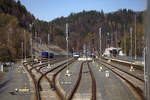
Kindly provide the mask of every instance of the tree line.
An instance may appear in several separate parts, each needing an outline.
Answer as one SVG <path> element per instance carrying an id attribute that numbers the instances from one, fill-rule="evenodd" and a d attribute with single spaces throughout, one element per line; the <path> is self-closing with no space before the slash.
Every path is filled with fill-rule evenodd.
<path id="1" fill-rule="evenodd" d="M 91 49 L 93 48 L 97 50 L 99 49 L 99 28 L 103 29 L 102 30 L 102 50 L 104 51 L 105 48 L 109 46 L 120 47 L 128 56 L 131 49 L 130 46 L 130 27 L 134 28 L 133 29 L 133 56 L 134 54 L 134 42 L 135 40 L 134 35 L 136 31 L 136 40 L 137 46 L 137 47 L 136 51 L 138 56 L 142 56 L 142 51 L 144 47 L 144 41 L 146 21 L 145 19 L 146 11 L 144 11 L 136 12 L 129 9 L 121 9 L 117 11 L 109 13 L 104 13 L 103 10 L 99 11 L 84 11 L 77 13 L 72 13 L 67 17 L 63 17 L 57 18 L 49 22 L 43 21 L 35 18 L 33 14 L 26 10 L 25 6 L 21 4 L 20 0 L 16 1 L 12 0 L 0 0 L 0 56 L 0 61 L 4 61 L 12 59 L 21 58 L 22 56 L 21 49 L 21 43 L 24 42 L 24 33 L 26 33 L 27 39 L 27 44 L 29 44 L 29 38 L 31 31 L 33 34 L 33 39 L 35 39 L 34 37 L 36 36 L 41 38 L 43 43 L 47 43 L 47 38 L 49 32 L 50 34 L 50 43 L 53 44 L 57 45 L 64 49 L 66 49 L 66 41 L 65 24 L 68 23 L 69 25 L 70 36 L 69 39 L 69 48 L 70 52 L 74 51 L 78 51 L 82 49 L 84 44 L 85 46 Z M 30 54 L 29 51 L 30 47 L 31 46 L 27 45 L 27 56 L 31 55 Z M 135 15 L 136 17 L 136 30 L 135 29 Z M 32 27 L 30 27 L 30 24 L 32 24 Z"/>

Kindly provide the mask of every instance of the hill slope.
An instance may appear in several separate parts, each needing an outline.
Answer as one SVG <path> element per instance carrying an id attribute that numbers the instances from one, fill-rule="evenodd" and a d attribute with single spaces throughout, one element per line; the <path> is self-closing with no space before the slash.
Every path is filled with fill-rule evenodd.
<path id="1" fill-rule="evenodd" d="M 129 41 L 129 37 L 130 27 L 134 28 L 133 29 L 133 34 L 134 36 L 135 28 L 134 30 L 135 24 L 135 14 L 136 16 L 136 23 L 137 29 L 136 27 L 137 36 L 137 40 L 136 38 L 137 44 L 137 45 L 143 45 L 144 41 L 145 40 L 141 37 L 144 37 L 145 31 L 144 27 L 145 25 L 144 18 L 145 12 L 135 12 L 131 10 L 122 9 L 112 13 L 104 14 L 103 10 L 99 12 L 100 11 L 85 11 L 78 13 L 73 13 L 71 14 L 67 17 L 61 17 L 56 19 L 51 22 L 50 21 L 51 29 L 51 36 L 53 41 L 57 42 L 60 46 L 65 47 L 65 24 L 68 23 L 69 23 L 70 31 L 70 37 L 69 42 L 70 50 L 79 50 L 84 47 L 83 46 L 85 43 L 86 47 L 95 48 L 95 49 L 99 48 L 99 29 L 101 26 L 102 32 L 102 47 L 103 49 L 107 47 L 109 43 L 109 46 L 120 47 L 123 49 L 124 49 L 124 39 L 128 42 L 126 43 L 127 49 L 127 54 L 129 54 L 130 45 Z M 144 46 L 138 46 L 137 49 L 138 56 L 139 55 L 141 55 L 143 47 Z M 58 41 L 59 39 L 60 41 L 60 42 Z M 109 32 L 109 37 L 108 35 Z M 133 40 L 134 41 L 134 37 Z M 134 46 L 134 42 L 133 43 Z"/>
<path id="2" fill-rule="evenodd" d="M 29 12 L 26 9 L 20 2 L 20 1 L 17 2 L 13 0 L 0 0 L 0 36 L 1 34 L 0 41 L 0 45 L 1 43 L 0 49 L 1 51 L 5 51 L 5 53 L 0 53 L 1 58 L 0 59 L 3 60 L 15 58 L 21 58 L 22 53 L 21 44 L 24 40 L 24 33 L 26 33 L 27 43 L 27 53 L 28 57 L 30 54 L 29 49 L 30 51 L 29 39 L 30 41 L 30 34 L 32 31 L 32 36 L 35 41 L 39 41 L 39 38 L 41 38 L 42 42 L 47 44 L 47 37 L 49 32 L 50 34 L 50 44 L 58 45 L 59 46 L 64 49 L 66 48 L 65 29 L 65 23 L 69 23 L 70 36 L 69 39 L 69 50 L 72 51 L 77 51 L 83 48 L 83 45 L 90 49 L 94 49 L 92 48 L 98 49 L 99 47 L 99 36 L 98 31 L 101 26 L 102 30 L 102 47 L 103 49 L 107 47 L 108 45 L 111 46 L 121 47 L 123 50 L 125 46 L 124 40 L 126 40 L 127 54 L 129 54 L 130 47 L 129 36 L 129 28 L 133 26 L 133 34 L 134 32 L 134 19 L 136 14 L 136 18 L 137 28 L 136 30 L 137 34 L 137 51 L 138 55 L 142 55 L 142 50 L 144 46 L 144 40 L 145 28 L 144 30 L 145 24 L 145 12 L 135 12 L 131 10 L 122 9 L 112 13 L 108 13 L 106 14 L 102 11 L 104 10 L 98 11 L 85 11 L 78 13 L 72 13 L 67 17 L 61 17 L 49 22 L 42 21 L 37 19 Z M 29 24 L 32 24 L 32 27 L 29 27 Z M 134 37 L 133 39 L 133 48 L 134 46 Z M 109 36 L 106 34 L 109 33 Z"/>

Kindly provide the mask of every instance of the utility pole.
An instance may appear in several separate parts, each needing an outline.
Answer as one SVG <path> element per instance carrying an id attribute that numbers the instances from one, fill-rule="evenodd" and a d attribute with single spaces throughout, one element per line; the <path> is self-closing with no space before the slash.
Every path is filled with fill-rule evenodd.
<path id="1" fill-rule="evenodd" d="M 67 47 L 67 69 L 68 67 L 68 37 L 69 39 L 68 32 L 69 30 L 68 29 L 69 25 L 68 27 L 68 22 L 66 25 L 66 35 Z"/>
<path id="2" fill-rule="evenodd" d="M 146 45 L 145 49 L 146 49 L 145 54 L 146 60 L 145 58 L 145 63 L 144 70 L 145 68 L 144 72 L 145 86 L 146 96 L 146 100 L 150 100 L 150 60 L 149 62 L 150 58 L 150 38 L 149 40 L 150 34 L 150 27 L 149 29 L 150 25 L 149 19 L 150 17 L 150 1 L 148 0 L 147 5 L 148 9 L 147 14 L 147 20 L 146 18 L 147 22 L 147 28 L 145 40 Z"/>
<path id="3" fill-rule="evenodd" d="M 130 48 L 131 58 L 133 61 L 132 54 L 132 27 L 130 27 Z"/>
<path id="4" fill-rule="evenodd" d="M 68 46 L 69 42 L 68 44 L 69 40 L 69 26 L 67 22 L 66 25 L 66 36 L 67 48 L 67 66 L 66 75 L 69 76 L 70 76 L 70 74 L 68 66 Z"/>
<path id="5" fill-rule="evenodd" d="M 125 32 L 126 34 L 125 29 L 125 23 L 124 25 L 124 54 L 126 54 L 126 43 Z"/>
<path id="6" fill-rule="evenodd" d="M 131 43 L 130 47 L 131 59 L 131 64 L 130 71 L 134 71 L 133 62 L 133 57 L 132 54 L 133 53 L 132 49 L 133 51 L 132 46 L 132 32 L 133 30 L 131 26 L 130 28 L 130 43 Z"/>
<path id="7" fill-rule="evenodd" d="M 26 62 L 26 31 L 24 29 L 24 48 L 25 50 L 24 49 L 25 60 Z"/>
<path id="8" fill-rule="evenodd" d="M 103 29 L 99 28 L 99 34 L 100 46 L 100 61 L 102 58 L 102 47 L 101 42 L 102 38 L 101 31 Z M 100 67 L 99 71 L 103 70 L 102 69 L 101 63 L 100 62 Z"/>
<path id="9" fill-rule="evenodd" d="M 101 42 L 102 40 L 102 36 L 101 32 L 102 30 L 100 26 L 99 31 L 99 38 L 100 42 L 99 40 L 100 44 L 100 60 L 102 60 L 102 46 Z M 101 70 L 103 69 L 101 63 L 100 64 L 99 71 L 103 71 Z M 97 66 L 98 66 L 98 65 L 97 64 Z"/>
<path id="10" fill-rule="evenodd" d="M 48 67 L 50 67 L 50 33 L 48 33 Z"/>
<path id="11" fill-rule="evenodd" d="M 106 42 L 105 46 L 105 50 L 107 47 L 107 35 L 105 35 L 105 44 Z"/>
<path id="12" fill-rule="evenodd" d="M 9 28 L 8 33 L 8 47 L 10 43 L 10 37 L 12 33 L 12 28 Z"/>
<path id="13" fill-rule="evenodd" d="M 101 61 L 102 54 L 102 50 L 101 39 L 102 39 L 101 36 L 101 28 L 99 28 L 99 36 L 100 48 L 100 59 Z"/>
<path id="14" fill-rule="evenodd" d="M 134 34 L 135 38 L 135 62 L 137 58 L 136 51 L 136 13 L 135 16 L 135 36 Z"/>
<path id="15" fill-rule="evenodd" d="M 50 41 L 50 33 L 48 33 L 48 47 L 49 49 Z"/>
<path id="16" fill-rule="evenodd" d="M 109 35 L 110 33 L 108 31 L 107 36 L 107 44 L 109 48 Z"/>
<path id="17" fill-rule="evenodd" d="M 118 48 L 118 33 L 116 28 L 116 48 Z"/>
<path id="18" fill-rule="evenodd" d="M 111 34 L 111 45 L 113 48 L 113 31 Z"/>
<path id="19" fill-rule="evenodd" d="M 32 34 L 30 34 L 30 43 L 31 47 L 30 50 L 31 56 L 33 59 L 32 47 Z"/>
<path id="20" fill-rule="evenodd" d="M 42 39 L 40 37 L 40 50 L 42 47 Z"/>
<path id="21" fill-rule="evenodd" d="M 30 24 L 29 25 L 31 34 L 30 35 L 30 45 L 31 47 L 30 48 L 31 55 L 32 59 L 33 57 L 32 45 L 32 29 L 33 23 L 32 23 Z"/>
<path id="22" fill-rule="evenodd" d="M 10 39 L 10 35 L 9 37 L 10 32 L 9 30 L 8 35 L 8 45 L 9 47 Z"/>
<path id="23" fill-rule="evenodd" d="M 35 33 L 35 45 L 38 49 L 38 34 L 36 30 Z"/>
<path id="24" fill-rule="evenodd" d="M 23 51 L 24 53 L 23 48 L 23 42 L 21 42 L 22 54 L 22 62 L 24 57 L 23 56 Z"/>

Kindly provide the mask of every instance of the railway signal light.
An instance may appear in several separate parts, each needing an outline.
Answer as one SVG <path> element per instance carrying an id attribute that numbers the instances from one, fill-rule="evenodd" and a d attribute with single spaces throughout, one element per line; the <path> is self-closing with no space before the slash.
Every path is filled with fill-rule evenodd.
<path id="1" fill-rule="evenodd" d="M 67 22 L 66 24 L 66 40 L 68 40 L 69 36 L 69 26 Z"/>

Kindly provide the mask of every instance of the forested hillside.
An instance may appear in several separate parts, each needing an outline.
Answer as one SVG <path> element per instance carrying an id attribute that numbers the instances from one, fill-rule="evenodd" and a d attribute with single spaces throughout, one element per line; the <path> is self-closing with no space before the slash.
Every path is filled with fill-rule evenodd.
<path id="1" fill-rule="evenodd" d="M 28 12 L 27 12 L 26 8 L 20 4 L 20 1 L 17 2 L 17 3 L 13 0 L 0 0 L 0 60 L 2 61 L 6 61 L 18 58 L 20 58 L 22 54 L 21 47 L 21 42 L 25 41 L 24 40 L 24 32 L 26 32 L 27 38 L 27 43 L 29 39 L 29 32 L 24 30 L 28 29 L 27 28 L 28 23 L 33 22 L 31 21 L 35 18 Z M 26 47 L 29 48 L 29 46 Z"/>
<path id="2" fill-rule="evenodd" d="M 130 28 L 131 26 L 133 29 L 133 37 L 134 37 L 135 29 L 134 30 L 135 24 L 135 14 L 136 16 L 136 29 L 137 39 L 136 37 L 137 45 L 137 53 L 139 56 L 142 55 L 142 50 L 144 46 L 145 23 L 145 12 L 135 12 L 131 10 L 123 9 L 110 13 L 104 13 L 103 10 L 99 11 L 83 11 L 79 13 L 72 13 L 67 17 L 62 17 L 55 19 L 50 22 L 42 21 L 38 19 L 35 18 L 31 13 L 26 10 L 25 6 L 22 5 L 19 0 L 17 2 L 13 0 L 0 0 L 0 55 L 0 60 L 6 61 L 7 60 L 12 59 L 21 58 L 21 42 L 24 42 L 24 33 L 26 33 L 27 41 L 27 54 L 29 57 L 29 51 L 30 47 L 29 42 L 29 36 L 32 31 L 33 35 L 33 39 L 38 39 L 40 38 L 35 38 L 35 35 L 41 38 L 43 43 L 47 43 L 47 37 L 49 32 L 50 34 L 50 39 L 52 44 L 55 44 L 65 49 L 66 47 L 65 28 L 65 24 L 68 23 L 69 25 L 70 34 L 69 41 L 69 47 L 70 51 L 83 49 L 83 45 L 86 45 L 86 47 L 98 49 L 99 47 L 99 36 L 98 31 L 101 26 L 102 30 L 102 47 L 103 49 L 108 46 L 121 47 L 123 50 L 125 46 L 123 42 L 126 42 L 126 48 L 127 54 L 129 54 L 130 44 L 129 46 L 130 41 L 128 40 L 130 40 L 129 36 Z M 133 48 L 134 46 L 134 38 L 133 39 Z M 30 24 L 32 24 L 32 27 L 30 27 Z M 108 35 L 109 32 L 109 37 Z M 105 44 L 107 43 L 108 45 Z"/>
<path id="3" fill-rule="evenodd" d="M 130 43 L 129 33 L 130 31 L 130 27 L 132 27 L 133 31 L 132 30 L 133 40 L 133 46 L 134 48 L 134 44 L 135 24 L 135 19 L 136 21 L 136 32 L 137 36 L 136 40 L 137 44 L 137 53 L 139 56 L 142 55 L 142 50 L 144 46 L 145 23 L 145 12 L 135 12 L 131 10 L 123 9 L 115 12 L 104 14 L 103 10 L 99 12 L 100 11 L 85 11 L 78 13 L 73 13 L 68 16 L 69 17 L 64 17 L 58 18 L 50 22 L 51 28 L 52 26 L 51 34 L 54 39 L 53 40 L 58 42 L 57 43 L 60 45 L 62 45 L 62 43 L 64 43 L 64 47 L 66 42 L 61 42 L 66 40 L 65 39 L 65 26 L 66 22 L 69 23 L 70 31 L 70 40 L 69 38 L 70 44 L 70 49 L 79 50 L 83 47 L 83 44 L 86 44 L 87 47 L 91 47 L 96 49 L 99 48 L 99 29 L 101 26 L 102 32 L 102 48 L 104 49 L 109 46 L 120 47 L 124 50 L 125 45 L 124 44 L 124 40 L 126 40 L 126 50 L 127 55 L 129 55 Z M 62 41 L 58 41 L 56 40 L 60 40 Z M 61 37 L 63 36 L 64 38 Z M 136 15 L 136 19 L 135 17 Z M 107 46 L 106 44 L 107 42 Z"/>

